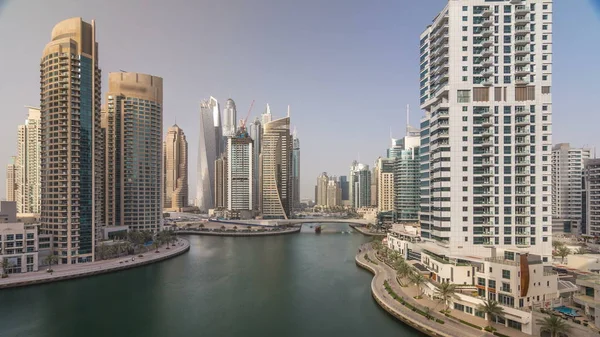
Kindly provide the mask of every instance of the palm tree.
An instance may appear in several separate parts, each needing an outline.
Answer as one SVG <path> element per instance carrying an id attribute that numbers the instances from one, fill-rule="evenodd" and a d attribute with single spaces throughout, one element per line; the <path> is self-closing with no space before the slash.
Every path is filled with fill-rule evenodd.
<path id="1" fill-rule="evenodd" d="M 486 314 L 488 322 L 488 326 L 491 327 L 492 325 L 492 318 L 499 316 L 501 316 L 504 312 L 504 310 L 497 301 L 493 300 L 487 299 L 484 303 L 479 305 L 477 309 L 477 310 Z"/>
<path id="2" fill-rule="evenodd" d="M 566 322 L 566 321 L 556 316 L 549 316 L 542 319 L 537 319 L 536 322 L 540 326 L 540 330 L 549 332 L 551 335 L 551 337 L 557 337 L 561 334 L 566 334 L 570 332 L 571 328 Z"/>
<path id="3" fill-rule="evenodd" d="M 159 249 L 160 243 L 158 241 L 154 241 L 153 244 L 153 245 L 155 249 L 155 253 L 159 253 L 158 247 Z"/>
<path id="4" fill-rule="evenodd" d="M 253 229 L 252 228 L 252 226 L 248 225 L 247 228 L 249 230 Z"/>
<path id="5" fill-rule="evenodd" d="M 439 298 L 440 303 L 444 302 L 446 305 L 446 312 L 449 308 L 449 301 L 455 297 L 456 289 L 456 285 L 451 283 L 443 283 L 436 289 L 435 294 L 435 296 Z"/>
<path id="6" fill-rule="evenodd" d="M 374 250 L 378 251 L 382 248 L 382 244 L 381 241 L 377 240 L 375 240 L 372 242 L 372 246 Z"/>
<path id="7" fill-rule="evenodd" d="M 407 263 L 403 260 L 398 260 L 395 266 L 395 267 L 397 274 L 397 275 L 400 279 L 400 281 L 405 278 L 409 276 L 412 272 L 412 267 Z"/>
<path id="8" fill-rule="evenodd" d="M 417 272 L 415 272 L 411 274 L 410 273 L 409 278 L 410 282 L 416 285 L 419 290 L 419 296 L 420 298 L 423 294 L 422 287 L 425 283 L 425 277 L 419 273 Z"/>
<path id="9" fill-rule="evenodd" d="M 238 228 L 239 227 L 235 226 L 233 227 L 234 231 L 237 231 Z"/>
<path id="10" fill-rule="evenodd" d="M 12 263 L 7 260 L 9 259 L 4 259 L 0 262 L 0 266 L 2 269 L 2 278 L 4 278 L 8 277 L 8 275 L 7 270 L 13 267 Z"/>
<path id="11" fill-rule="evenodd" d="M 222 230 L 226 230 L 224 229 L 226 228 L 223 224 L 220 229 Z"/>
<path id="12" fill-rule="evenodd" d="M 556 253 L 556 255 L 561 257 L 561 262 L 564 262 L 564 258 L 568 256 L 571 252 L 569 248 L 565 246 L 560 246 L 562 247 L 559 247 Z"/>
<path id="13" fill-rule="evenodd" d="M 50 271 L 52 271 L 52 265 L 58 263 L 58 256 L 53 254 L 46 256 L 45 260 L 46 264 L 48 264 L 50 268 Z"/>
<path id="14" fill-rule="evenodd" d="M 200 224 L 199 227 L 199 228 L 203 228 L 206 226 L 204 224 Z"/>

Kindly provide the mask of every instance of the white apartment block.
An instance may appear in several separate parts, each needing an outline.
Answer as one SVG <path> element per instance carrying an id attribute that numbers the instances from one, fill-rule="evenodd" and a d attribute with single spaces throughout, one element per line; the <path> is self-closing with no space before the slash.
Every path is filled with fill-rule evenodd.
<path id="1" fill-rule="evenodd" d="M 543 263 L 541 256 L 530 254 L 519 250 L 491 248 L 490 257 L 460 256 L 450 256 L 446 248 L 431 241 L 420 237 L 419 228 L 411 226 L 391 229 L 387 236 L 387 247 L 398 252 L 411 264 L 420 264 L 421 270 L 425 267 L 427 280 L 424 293 L 433 298 L 437 286 L 441 283 L 452 283 L 461 285 L 450 305 L 453 309 L 484 318 L 484 314 L 476 309 L 487 299 L 499 301 L 504 310 L 504 315 L 498 318 L 498 323 L 529 334 L 533 333 L 533 318 L 530 306 L 547 307 L 552 305 L 559 295 L 557 273 L 552 271 L 552 267 Z"/>
<path id="2" fill-rule="evenodd" d="M 544 263 L 551 260 L 552 215 L 551 210 L 552 84 L 552 0 L 518 0 L 496 1 L 474 0 L 450 0 L 420 36 L 420 103 L 425 115 L 421 122 L 421 226 L 423 239 L 435 242 L 450 256 L 475 256 L 491 258 L 495 248 L 539 255 Z"/>
<path id="3" fill-rule="evenodd" d="M 600 159 L 590 159 L 585 162 L 584 176 L 585 192 L 585 209 L 586 213 L 585 220 L 585 228 L 584 233 L 589 236 L 594 237 L 600 236 Z"/>
<path id="4" fill-rule="evenodd" d="M 552 152 L 552 204 L 553 232 L 568 232 L 576 234 L 581 234 L 580 224 L 582 220 L 583 206 L 583 198 L 582 194 L 583 190 L 583 177 L 584 161 L 590 158 L 591 150 L 584 148 L 573 148 L 567 143 L 562 143 L 554 146 Z"/>
<path id="5" fill-rule="evenodd" d="M 377 180 L 377 204 L 379 212 L 395 211 L 395 206 L 394 169 L 394 159 L 378 157 L 376 164 Z"/>
<path id="6" fill-rule="evenodd" d="M 17 222 L 16 215 L 16 202 L 1 201 L 0 206 L 0 261 L 4 261 L 8 262 L 6 270 L 0 270 L 0 273 L 6 273 L 8 274 L 38 271 L 38 225 Z"/>
<path id="7" fill-rule="evenodd" d="M 41 177 L 40 167 L 41 163 L 40 159 L 41 147 L 41 113 L 39 108 L 32 107 L 28 107 L 28 116 L 24 124 L 18 126 L 16 182 L 18 188 L 16 192 L 17 213 L 31 213 L 35 214 L 40 213 Z"/>
<path id="8" fill-rule="evenodd" d="M 253 196 L 254 170 L 254 144 L 252 139 L 246 131 L 245 127 L 238 130 L 232 137 L 228 137 L 227 144 L 227 190 L 227 209 L 233 211 L 252 211 L 254 204 Z"/>

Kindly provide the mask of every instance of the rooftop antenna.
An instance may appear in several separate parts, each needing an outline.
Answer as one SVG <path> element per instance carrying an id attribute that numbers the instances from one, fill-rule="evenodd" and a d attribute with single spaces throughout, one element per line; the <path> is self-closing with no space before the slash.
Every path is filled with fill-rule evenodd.
<path id="1" fill-rule="evenodd" d="M 290 105 L 288 105 L 287 110 L 287 117 L 290 117 Z"/>
<path id="2" fill-rule="evenodd" d="M 407 104 L 406 111 L 406 130 L 407 136 L 409 133 L 409 116 L 410 108 L 409 104 Z"/>

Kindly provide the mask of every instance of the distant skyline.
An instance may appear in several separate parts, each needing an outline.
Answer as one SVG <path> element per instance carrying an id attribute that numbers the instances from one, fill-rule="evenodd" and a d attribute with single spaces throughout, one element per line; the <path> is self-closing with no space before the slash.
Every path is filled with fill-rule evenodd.
<path id="1" fill-rule="evenodd" d="M 402 1 L 384 0 L 374 5 L 368 2 L 336 0 L 324 2 L 315 0 L 287 3 L 263 0 L 186 1 L 180 0 L 148 3 L 140 0 L 116 1 L 31 0 L 27 1 L 0 1 L 0 60 L 0 108 L 3 113 L 3 122 L 0 126 L 0 162 L 5 169 L 12 155 L 16 155 L 17 128 L 27 117 L 26 105 L 39 106 L 39 61 L 54 25 L 67 18 L 80 16 L 87 21 L 96 20 L 104 98 L 107 91 L 108 73 L 123 70 L 164 77 L 164 137 L 168 127 L 177 122 L 185 132 L 190 146 L 190 197 L 194 199 L 201 99 L 213 96 L 223 105 L 230 96 L 237 102 L 242 118 L 253 99 L 257 101 L 249 120 L 253 120 L 270 104 L 274 119 L 284 117 L 290 104 L 292 128 L 296 128 L 302 143 L 301 198 L 314 198 L 315 176 L 324 171 L 347 176 L 351 162 L 356 159 L 370 166 L 389 146 L 389 129 L 397 139 L 405 135 L 405 104 L 411 104 L 411 124 L 417 127 L 422 114 L 418 107 L 418 36 L 445 4 L 445 0 Z M 554 1 L 553 130 L 554 143 L 569 142 L 575 147 L 600 145 L 600 135 L 596 130 L 600 120 L 595 101 L 600 68 L 592 64 L 600 48 L 600 9 L 597 1 Z M 3 179 L 0 188 L 5 189 Z"/>

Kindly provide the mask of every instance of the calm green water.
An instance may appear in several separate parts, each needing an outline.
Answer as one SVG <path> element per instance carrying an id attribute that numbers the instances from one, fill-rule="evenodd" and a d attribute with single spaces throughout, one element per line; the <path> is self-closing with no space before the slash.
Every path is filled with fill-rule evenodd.
<path id="1" fill-rule="evenodd" d="M 350 231 L 346 224 L 325 225 L 323 234 L 315 235 L 306 225 L 300 234 L 270 237 L 238 238 L 190 236 L 191 248 L 189 253 L 161 263 L 128 271 L 85 279 L 19 289 L 0 291 L 0 336 L 78 337 L 113 336 L 242 336 L 246 337 L 261 336 L 361 336 L 420 336 L 418 333 L 392 318 L 379 308 L 370 295 L 370 283 L 372 276 L 355 265 L 354 258 L 358 245 L 369 240 L 359 234 L 343 234 L 338 231 Z"/>

